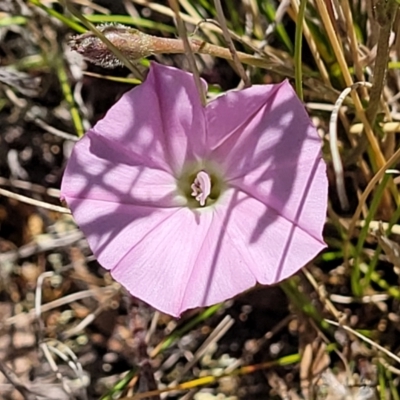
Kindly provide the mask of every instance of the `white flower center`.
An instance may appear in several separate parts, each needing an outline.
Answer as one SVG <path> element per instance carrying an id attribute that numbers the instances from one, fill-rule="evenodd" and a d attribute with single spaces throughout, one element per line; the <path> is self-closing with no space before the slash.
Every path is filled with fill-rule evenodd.
<path id="1" fill-rule="evenodd" d="M 195 198 L 200 204 L 200 206 L 204 206 L 208 197 L 211 192 L 211 180 L 209 174 L 203 171 L 198 172 L 193 184 L 191 186 L 192 191 L 191 196 L 195 197 Z"/>

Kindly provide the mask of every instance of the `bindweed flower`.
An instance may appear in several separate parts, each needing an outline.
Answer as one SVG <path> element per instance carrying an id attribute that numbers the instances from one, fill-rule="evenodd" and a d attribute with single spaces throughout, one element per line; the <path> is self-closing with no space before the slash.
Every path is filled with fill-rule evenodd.
<path id="1" fill-rule="evenodd" d="M 110 270 L 113 277 L 137 297 L 166 313 L 177 316 L 187 309 L 221 302 L 259 283 L 272 284 L 281 281 L 299 270 L 325 247 L 322 236 L 327 204 L 327 182 L 325 165 L 321 157 L 321 140 L 288 82 L 272 85 L 258 85 L 239 91 L 231 91 L 202 106 L 191 73 L 153 63 L 145 82 L 125 94 L 109 111 L 75 146 L 64 175 L 61 191 L 76 221 L 86 236 L 93 253 L 103 267 Z"/>

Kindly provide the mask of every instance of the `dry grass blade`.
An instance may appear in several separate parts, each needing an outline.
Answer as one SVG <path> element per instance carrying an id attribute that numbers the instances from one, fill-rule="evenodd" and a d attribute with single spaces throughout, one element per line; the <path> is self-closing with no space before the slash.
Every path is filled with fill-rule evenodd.
<path id="1" fill-rule="evenodd" d="M 339 147 L 337 137 L 337 122 L 340 108 L 342 105 L 344 100 L 351 91 L 355 90 L 359 87 L 371 87 L 372 85 L 368 83 L 364 82 L 358 82 L 349 87 L 344 89 L 338 98 L 334 106 L 331 116 L 329 124 L 329 139 L 332 158 L 333 165 L 336 178 L 336 184 L 338 192 L 339 199 L 343 210 L 348 210 L 349 206 L 349 202 L 347 197 L 344 183 L 343 166 L 341 160 L 339 151 Z"/>
<path id="2" fill-rule="evenodd" d="M 29 204 L 34 206 L 43 208 L 48 210 L 53 211 L 64 214 L 71 214 L 70 210 L 67 208 L 50 204 L 45 202 L 41 201 L 22 195 L 17 194 L 7 190 L 3 189 L 0 188 L 0 195 Z"/>

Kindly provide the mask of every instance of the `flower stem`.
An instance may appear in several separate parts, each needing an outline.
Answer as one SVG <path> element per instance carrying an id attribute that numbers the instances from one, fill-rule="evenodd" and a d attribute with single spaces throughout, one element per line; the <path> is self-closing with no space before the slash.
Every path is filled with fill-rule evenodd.
<path id="1" fill-rule="evenodd" d="M 146 34 L 136 29 L 117 24 L 119 25 L 113 25 L 97 26 L 97 30 L 101 32 L 126 58 L 132 61 L 148 57 L 155 54 L 180 54 L 185 53 L 184 42 L 180 39 L 165 38 Z M 72 49 L 80 53 L 89 61 L 107 68 L 112 68 L 116 66 L 119 60 L 114 57 L 111 63 L 110 60 L 113 56 L 112 52 L 108 50 L 105 44 L 91 32 L 87 32 L 83 34 L 74 36 L 69 43 Z M 236 53 L 240 62 L 246 64 L 261 68 L 273 70 L 278 73 L 285 76 L 293 77 L 293 71 L 276 58 L 265 56 L 262 58 L 237 51 Z M 193 53 L 204 54 L 232 61 L 232 56 L 229 49 L 215 45 L 196 39 L 189 39 L 188 41 Z"/>
<path id="2" fill-rule="evenodd" d="M 301 0 L 296 23 L 295 40 L 295 50 L 294 54 L 295 64 L 295 82 L 296 92 L 300 99 L 303 100 L 303 91 L 302 82 L 303 78 L 302 69 L 302 41 L 303 25 L 305 9 L 308 0 Z"/>

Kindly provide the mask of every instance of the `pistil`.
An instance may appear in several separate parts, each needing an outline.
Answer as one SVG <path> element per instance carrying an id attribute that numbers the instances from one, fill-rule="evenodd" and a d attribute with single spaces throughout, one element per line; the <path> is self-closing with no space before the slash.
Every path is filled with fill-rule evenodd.
<path id="1" fill-rule="evenodd" d="M 200 206 L 205 206 L 207 199 L 211 192 L 211 181 L 210 177 L 207 172 L 203 171 L 197 172 L 197 174 L 193 184 L 191 186 L 192 191 L 191 196 L 195 197 L 195 199 L 199 202 Z"/>

